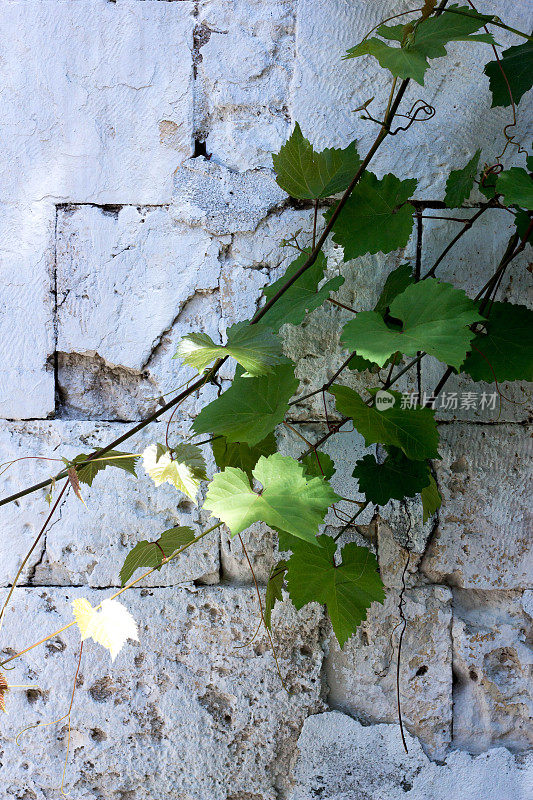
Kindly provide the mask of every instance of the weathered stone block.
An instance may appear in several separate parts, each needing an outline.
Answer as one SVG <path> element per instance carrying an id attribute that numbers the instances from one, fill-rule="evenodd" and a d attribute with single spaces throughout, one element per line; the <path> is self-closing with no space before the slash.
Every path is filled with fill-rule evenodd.
<path id="1" fill-rule="evenodd" d="M 533 656 L 528 643 L 533 633 L 531 617 L 524 612 L 519 592 L 477 591 L 455 589 L 453 603 L 453 667 L 454 671 L 453 714 L 454 745 L 471 752 L 482 752 L 497 745 L 502 745 L 514 751 L 526 750 L 533 745 L 533 696 L 531 682 Z"/>
<path id="2" fill-rule="evenodd" d="M 442 460 L 434 462 L 443 503 L 439 513 L 439 524 L 421 566 L 422 572 L 431 580 L 462 588 L 491 589 L 513 589 L 526 588 L 530 585 L 532 568 L 531 541 L 532 528 L 528 504 L 529 463 L 531 456 L 531 440 L 527 427 L 508 425 L 479 426 L 468 424 L 452 424 L 440 427 Z"/>
<path id="3" fill-rule="evenodd" d="M 28 7 L 25 3 L 4 3 L 1 13 L 2 25 L 9 46 L 4 47 L 0 73 L 2 85 L 6 88 L 0 179 L 2 201 L 38 200 L 47 195 L 69 202 L 112 203 L 158 203 L 170 201 L 173 173 L 183 160 L 192 154 L 193 115 L 192 110 L 192 58 L 193 2 L 161 3 L 137 3 L 50 2 L 37 0 L 31 4 L 32 25 L 28 25 Z"/>
<path id="4" fill-rule="evenodd" d="M 215 160 L 239 171 L 261 166 L 272 167 L 271 152 L 277 152 L 289 133 L 290 82 L 294 61 L 294 34 L 297 4 L 294 0 L 201 0 L 195 33 L 198 44 L 196 125 L 197 135 L 206 140 L 207 150 Z"/>
<path id="5" fill-rule="evenodd" d="M 403 612 L 406 624 L 402 645 L 400 669 L 400 695 L 403 721 L 409 731 L 418 737 L 431 757 L 441 758 L 452 740 L 451 728 L 452 714 L 451 691 L 451 591 L 443 587 L 428 587 L 407 591 L 404 596 Z M 397 721 L 396 674 L 399 638 L 403 625 L 399 607 L 400 596 L 397 590 L 388 590 L 384 604 L 373 603 L 365 620 L 341 652 L 333 635 L 329 641 L 330 652 L 326 659 L 326 678 L 330 688 L 328 699 L 330 706 L 345 711 L 361 720 L 365 724 Z"/>
<path id="6" fill-rule="evenodd" d="M 0 206 L 0 398 L 0 418 L 46 417 L 55 411 L 53 365 L 46 362 L 54 349 L 53 313 L 54 303 L 53 291 L 54 281 L 52 270 L 54 245 L 55 208 L 50 202 L 28 204 L 4 204 Z"/>
<path id="7" fill-rule="evenodd" d="M 91 586 L 120 586 L 119 572 L 127 554 L 139 540 L 155 540 L 164 530 L 177 525 L 189 525 L 199 532 L 199 508 L 190 500 L 167 483 L 156 488 L 139 461 L 137 469 L 138 480 L 120 470 L 109 468 L 96 476 L 91 487 L 82 484 L 81 490 L 86 507 L 70 492 L 34 553 L 22 578 L 40 585 L 87 584 Z M 116 423 L 70 422 L 55 421 L 47 423 L 4 423 L 1 430 L 2 453 L 5 458 L 40 455 L 71 458 L 81 452 L 89 452 L 123 434 L 128 427 Z M 11 504 L 0 509 L 0 518 L 6 553 L 1 566 L 1 581 L 3 585 L 11 581 L 25 554 L 49 512 L 43 490 L 20 500 L 18 506 Z M 218 532 L 214 533 L 186 551 L 174 562 L 146 579 L 143 585 L 171 585 L 184 580 L 200 580 L 210 583 L 219 581 Z M 61 462 L 39 462 L 31 459 L 14 465 L 4 476 L 1 497 L 61 470 Z M 164 440 L 166 424 L 154 424 L 121 446 L 127 452 L 141 453 L 148 444 Z M 204 446 L 206 457 L 211 460 L 209 448 Z M 171 439 L 178 431 L 172 430 Z"/>
<path id="8" fill-rule="evenodd" d="M 158 797 L 193 800 L 257 797 L 272 800 L 288 789 L 298 734 L 307 715 L 322 711 L 320 671 L 323 657 L 321 642 L 321 611 L 316 605 L 297 613 L 287 604 L 276 612 L 275 639 L 281 671 L 288 693 L 282 686 L 266 636 L 261 632 L 251 645 L 239 648 L 252 639 L 258 620 L 257 600 L 253 588 L 214 588 L 198 591 L 191 585 L 185 588 L 132 590 L 120 598 L 138 622 L 140 643 L 127 642 L 113 665 L 102 646 L 86 641 L 73 707 L 71 742 L 66 788 L 76 795 L 102 799 L 135 796 L 136 800 Z M 79 646 L 79 635 L 74 627 L 59 635 L 56 640 L 27 653 L 9 674 L 12 683 L 34 684 L 40 688 L 26 692 L 14 690 L 8 695 L 9 713 L 3 721 L 3 779 L 7 797 L 32 792 L 42 800 L 60 784 L 66 747 L 67 721 L 23 735 L 19 749 L 13 739 L 22 726 L 58 719 L 68 708 Z M 16 649 L 28 646 L 32 640 L 68 623 L 72 617 L 70 603 L 74 597 L 86 596 L 94 606 L 110 592 L 52 588 L 18 590 L 2 631 L 4 646 Z M 21 626 L 21 614 L 28 622 Z"/>
<path id="9" fill-rule="evenodd" d="M 406 796 L 413 800 L 446 800 L 459 794 L 465 800 L 527 800 L 533 775 L 533 760 L 530 756 L 516 758 L 504 748 L 496 748 L 476 757 L 460 751 L 451 752 L 442 764 L 430 761 L 424 753 L 418 741 L 407 733 L 408 754 L 403 750 L 398 725 L 383 725 L 365 726 L 343 714 L 334 711 L 312 716 L 306 720 L 298 744 L 300 755 L 295 770 L 295 784 L 289 796 L 290 800 L 307 800 L 311 797 L 323 797 L 329 800 L 349 800 L 358 796 L 370 800 L 394 800 Z"/>

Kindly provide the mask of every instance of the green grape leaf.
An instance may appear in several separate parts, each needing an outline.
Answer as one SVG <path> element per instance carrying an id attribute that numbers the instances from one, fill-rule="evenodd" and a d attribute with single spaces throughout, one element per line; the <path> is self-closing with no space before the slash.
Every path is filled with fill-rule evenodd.
<path id="1" fill-rule="evenodd" d="M 272 567 L 267 585 L 265 599 L 264 621 L 267 628 L 271 631 L 271 614 L 275 604 L 276 600 L 283 601 L 282 591 L 285 581 L 285 574 L 287 570 L 287 562 L 281 559 L 277 564 Z"/>
<path id="2" fill-rule="evenodd" d="M 393 300 L 390 307 L 390 316 L 403 322 L 400 330 L 390 328 L 379 314 L 371 311 L 361 312 L 344 326 L 341 338 L 342 344 L 362 357 L 376 363 L 381 367 L 391 355 L 398 351 L 413 357 L 419 351 L 424 351 L 459 370 L 465 358 L 475 334 L 468 326 L 474 322 L 482 320 L 472 300 L 461 290 L 432 278 L 428 278 L 410 286 Z"/>
<path id="3" fill-rule="evenodd" d="M 434 477 L 430 473 L 430 480 L 428 485 L 421 490 L 421 497 L 423 509 L 423 522 L 425 523 L 438 509 L 441 505 L 442 499 L 440 494 Z"/>
<path id="4" fill-rule="evenodd" d="M 79 481 L 91 486 L 95 476 L 99 472 L 106 469 L 106 467 L 115 467 L 123 470 L 137 477 L 135 469 L 139 455 L 126 453 L 120 451 L 110 450 L 102 456 L 91 460 L 85 466 L 76 468 Z M 76 465 L 88 459 L 90 454 L 82 454 L 75 457 L 70 463 Z"/>
<path id="5" fill-rule="evenodd" d="M 499 63 L 495 60 L 488 63 L 485 67 L 484 72 L 489 78 L 489 83 L 492 96 L 492 107 L 502 106 L 506 107 L 511 105 L 510 87 L 512 98 L 515 104 L 519 103 L 524 93 L 533 87 L 533 42 L 528 40 L 523 44 L 511 47 L 500 54 Z M 505 73 L 509 86 L 508 86 L 503 73 Z"/>
<path id="6" fill-rule="evenodd" d="M 263 489 L 261 493 L 254 492 L 246 475 L 242 470 L 230 467 L 214 476 L 207 493 L 204 508 L 211 511 L 229 527 L 232 535 L 240 533 L 255 522 L 262 521 L 272 527 L 281 529 L 295 536 L 313 542 L 329 506 L 339 498 L 323 478 L 306 476 L 304 466 L 291 458 L 276 453 L 268 457 L 261 457 L 253 471 L 253 475 L 262 485 Z"/>
<path id="7" fill-rule="evenodd" d="M 527 171 L 521 168 L 513 167 L 498 175 L 496 183 L 496 192 L 502 194 L 506 205 L 515 205 L 528 210 L 533 210 L 533 179 Z"/>
<path id="8" fill-rule="evenodd" d="M 532 217 L 527 211 L 523 210 L 519 210 L 515 216 L 515 222 L 516 230 L 521 240 L 525 238 L 525 237 L 528 232 Z M 528 239 L 529 242 L 531 242 L 531 234 L 530 232 Z"/>
<path id="9" fill-rule="evenodd" d="M 196 538 L 192 528 L 179 526 L 164 531 L 156 542 L 152 542 L 144 540 L 137 543 L 128 554 L 120 571 L 120 577 L 122 586 L 128 583 L 135 571 L 142 567 L 160 569 L 164 558 L 167 558 L 180 548 L 193 542 Z"/>
<path id="10" fill-rule="evenodd" d="M 274 332 L 278 331 L 283 324 L 299 325 L 304 319 L 306 314 L 316 309 L 326 301 L 332 291 L 337 291 L 344 282 L 344 277 L 337 276 L 327 281 L 319 290 L 318 285 L 323 278 L 327 263 L 324 254 L 320 252 L 314 264 L 301 275 L 294 283 L 277 301 L 269 310 L 261 320 L 261 324 L 270 327 Z M 303 252 L 290 264 L 282 277 L 263 290 L 264 296 L 268 302 L 279 290 L 303 265 L 309 256 L 309 252 Z"/>
<path id="11" fill-rule="evenodd" d="M 444 57 L 447 53 L 445 45 L 452 41 L 474 41 L 495 44 L 493 36 L 486 33 L 474 35 L 491 17 L 472 12 L 467 6 L 461 7 L 454 5 L 449 8 L 466 12 L 466 16 L 457 14 L 445 13 L 438 16 L 431 16 L 414 24 L 381 25 L 377 32 L 382 38 L 399 42 L 401 47 L 391 47 L 375 38 L 365 40 L 347 52 L 347 59 L 369 53 L 376 57 L 382 67 L 390 70 L 392 74 L 403 79 L 411 78 L 423 86 L 426 69 L 430 66 L 427 59 Z"/>
<path id="12" fill-rule="evenodd" d="M 191 499 L 195 500 L 201 481 L 207 479 L 206 470 L 206 464 L 201 451 L 198 447 L 187 443 L 180 443 L 171 450 L 160 444 L 151 445 L 144 450 L 143 457 L 143 463 L 145 470 L 156 486 L 168 482 Z"/>
<path id="13" fill-rule="evenodd" d="M 452 171 L 447 179 L 446 186 L 445 203 L 448 208 L 457 208 L 461 206 L 464 201 L 468 199 L 472 191 L 474 184 L 474 180 L 477 174 L 481 152 L 479 148 L 474 155 L 468 162 L 464 168 Z"/>
<path id="14" fill-rule="evenodd" d="M 474 381 L 484 381 L 489 382 L 522 380 L 533 381 L 533 312 L 524 306 L 500 302 L 493 302 L 489 318 L 482 323 L 485 331 L 477 334 L 472 343 L 472 349 L 462 367 L 462 371 L 470 375 Z"/>
<path id="15" fill-rule="evenodd" d="M 392 449 L 383 463 L 379 464 L 373 455 L 366 455 L 356 463 L 353 473 L 353 477 L 358 479 L 360 492 L 364 494 L 367 501 L 383 506 L 392 499 L 401 500 L 405 497 L 411 497 L 418 493 L 429 483 L 430 477 L 429 468 L 426 461 L 414 461 L 405 457 L 402 452 Z"/>
<path id="16" fill-rule="evenodd" d="M 304 465 L 306 473 L 309 477 L 323 477 L 327 480 L 331 479 L 335 472 L 335 466 L 333 461 L 329 455 L 322 451 L 316 451 L 309 454 L 302 459 L 302 464 Z"/>
<path id="17" fill-rule="evenodd" d="M 256 445 L 275 429 L 277 424 L 281 423 L 289 407 L 288 402 L 298 388 L 298 381 L 294 376 L 294 364 L 276 366 L 271 375 L 252 378 L 244 378 L 237 372 L 231 387 L 215 400 L 203 408 L 191 426 L 196 433 L 224 434 L 228 442 L 242 442 L 252 446 Z"/>
<path id="18" fill-rule="evenodd" d="M 429 65 L 424 55 L 415 49 L 407 49 L 403 47 L 392 47 L 376 37 L 372 37 L 363 41 L 347 51 L 345 58 L 349 59 L 371 54 L 377 59 L 381 67 L 390 71 L 393 76 L 403 79 L 409 78 L 414 80 L 421 85 L 424 85 L 424 75 Z"/>
<path id="19" fill-rule="evenodd" d="M 390 273 L 387 278 L 380 296 L 374 310 L 378 313 L 383 316 L 387 313 L 393 300 L 414 282 L 411 265 L 406 263 L 401 265 Z"/>
<path id="20" fill-rule="evenodd" d="M 387 174 L 380 181 L 372 173 L 366 172 L 356 186 L 333 228 L 333 240 L 344 248 L 344 260 L 347 261 L 367 253 L 390 252 L 406 245 L 413 227 L 413 208 L 407 201 L 412 196 L 417 184 L 415 179 L 400 181 L 395 175 Z M 332 208 L 325 215 L 326 220 L 330 219 L 333 212 Z"/>
<path id="21" fill-rule="evenodd" d="M 337 410 L 342 414 L 351 418 L 357 431 L 364 437 L 366 446 L 377 443 L 392 445 L 401 449 L 408 458 L 417 461 L 439 457 L 438 448 L 439 435 L 435 422 L 433 410 L 425 407 L 401 408 L 401 394 L 388 390 L 388 394 L 394 397 L 394 405 L 382 411 L 365 403 L 357 392 L 345 386 L 333 385 L 329 391 L 335 396 Z M 377 390 L 371 390 L 374 395 Z"/>
<path id="22" fill-rule="evenodd" d="M 361 163 L 354 141 L 344 149 L 326 149 L 319 153 L 315 152 L 309 141 L 303 135 L 297 122 L 294 130 L 286 143 L 281 147 L 280 152 L 272 157 L 278 185 L 292 197 L 299 199 L 316 199 L 329 197 L 345 190 L 350 183 Z"/>
<path id="23" fill-rule="evenodd" d="M 245 472 L 251 481 L 253 480 L 252 471 L 261 455 L 267 456 L 276 452 L 277 448 L 276 439 L 273 433 L 269 433 L 267 437 L 253 446 L 252 447 L 245 443 L 241 442 L 228 442 L 224 436 L 218 436 L 211 442 L 215 461 L 219 470 L 223 470 L 229 466 L 241 469 Z"/>
<path id="24" fill-rule="evenodd" d="M 251 325 L 247 322 L 240 322 L 230 327 L 227 332 L 227 345 L 218 345 L 214 343 L 210 336 L 204 333 L 190 333 L 181 340 L 174 358 L 180 358 L 187 364 L 202 372 L 213 360 L 229 355 L 242 365 L 247 372 L 247 376 L 257 376 L 271 373 L 273 366 L 282 363 L 286 363 L 287 359 L 282 355 L 281 341 L 267 325 Z"/>
<path id="25" fill-rule="evenodd" d="M 376 556 L 367 548 L 358 546 L 354 543 L 348 543 L 342 548 L 340 564 L 335 564 L 336 543 L 332 537 L 323 534 L 317 538 L 318 547 L 304 542 L 294 543 L 294 551 L 288 561 L 287 586 L 291 600 L 298 610 L 311 601 L 326 605 L 338 643 L 342 647 L 366 617 L 367 611 L 372 602 L 383 602 L 385 596 L 383 584 L 379 574 Z"/>

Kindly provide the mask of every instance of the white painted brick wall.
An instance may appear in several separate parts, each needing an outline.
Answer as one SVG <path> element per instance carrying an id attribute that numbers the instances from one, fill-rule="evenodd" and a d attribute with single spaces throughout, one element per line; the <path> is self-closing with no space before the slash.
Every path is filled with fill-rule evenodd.
<path id="1" fill-rule="evenodd" d="M 310 242 L 311 212 L 289 202 L 272 177 L 271 160 L 297 120 L 316 146 L 343 146 L 355 138 L 364 154 L 376 130 L 352 110 L 373 95 L 384 98 L 390 83 L 372 59 L 343 62 L 340 56 L 382 18 L 413 5 L 404 0 L 1 0 L 0 86 L 0 461 L 25 456 L 72 456 L 107 442 L 156 409 L 161 397 L 195 374 L 171 358 L 182 335 L 200 329 L 222 342 L 228 325 L 253 315 L 262 286 L 280 276 L 294 253 L 279 245 L 298 231 L 301 243 Z M 363 789 L 368 800 L 449 800 L 526 800 L 533 776 L 525 750 L 531 746 L 531 530 L 527 478 L 532 451 L 526 423 L 531 386 L 503 384 L 503 393 L 516 402 L 491 415 L 462 410 L 441 414 L 442 460 L 435 465 L 445 503 L 436 525 L 422 525 L 420 503 L 390 503 L 377 519 L 369 508 L 352 539 L 375 549 L 389 594 L 340 653 L 322 609 L 315 605 L 297 614 L 287 601 L 274 609 L 274 636 L 288 693 L 283 690 L 264 633 L 253 639 L 259 613 L 248 564 L 240 544 L 222 530 L 123 598 L 141 626 L 139 644 L 128 644 L 113 666 L 101 648 L 87 644 L 74 706 L 66 790 L 83 800 L 356 800 Z M 205 527 L 207 515 L 167 485 L 154 489 L 140 467 L 140 480 L 109 470 L 84 491 L 85 507 L 69 495 L 29 562 L 0 636 L 7 655 L 70 620 L 70 601 L 80 595 L 99 603 L 119 582 L 117 573 L 130 546 L 176 524 Z M 417 198 L 440 199 L 449 169 L 461 166 L 481 143 L 487 161 L 499 151 L 506 110 L 490 110 L 488 82 L 479 65 L 491 56 L 486 46 L 455 43 L 427 75 L 426 87 L 410 86 L 406 102 L 422 97 L 438 107 L 435 120 L 385 142 L 372 169 L 419 179 Z M 58 795 L 67 734 L 64 722 L 25 733 L 19 749 L 14 738 L 24 725 L 52 721 L 66 712 L 79 642 L 71 628 L 56 641 L 19 659 L 9 681 L 39 687 L 9 694 L 9 715 L 2 720 L 2 785 L 5 798 L 47 800 Z M 283 335 L 304 392 L 320 386 L 344 359 L 337 337 L 346 313 L 329 305 Z M 438 275 L 475 292 L 506 244 L 511 221 L 494 210 L 444 261 Z M 346 276 L 338 298 L 359 309 L 372 305 L 389 271 L 415 256 L 413 238 L 402 251 L 343 262 L 338 247 L 327 244 L 328 274 Z M 42 491 L 0 510 L 0 585 L 7 587 L 48 512 Z M 341 465 L 333 483 L 342 494 L 357 492 L 352 463 L 367 450 L 355 432 L 330 441 L 326 449 Z M 400 680 L 409 756 L 401 748 L 395 696 L 400 590 L 408 540 L 412 553 L 406 579 L 406 626 Z M 258 524 L 243 536 L 258 577 L 263 584 L 278 551 L 273 534 Z M 2 478 L 1 497 L 54 472 L 56 463 L 32 459 L 16 463 Z M 478 7 L 529 31 L 533 23 L 532 4 L 498 0 L 479 0 Z M 501 286 L 501 298 L 528 304 L 530 251 L 519 258 Z M 319 397 L 293 407 L 294 419 L 306 437 L 325 429 L 323 403 Z M 424 221 L 423 266 L 431 266 L 452 224 Z M 173 431 L 186 433 L 196 412 L 218 392 L 212 384 L 180 406 Z M 521 102 L 517 137 L 531 143 L 530 94 Z M 134 451 L 165 436 L 162 422 L 130 441 Z M 422 389 L 430 391 L 441 372 L 429 359 L 422 368 Z M 296 455 L 301 442 L 289 431 L 278 431 L 279 448 Z M 466 391 L 466 379 L 455 377 L 448 390 Z M 504 46 L 516 40 L 499 30 L 495 38 Z M 400 388 L 414 390 L 415 376 L 407 375 Z M 355 388 L 368 382 L 354 374 L 347 379 Z M 326 522 L 337 531 L 341 524 L 332 511 Z M 209 471 L 215 467 L 208 446 L 204 447 Z M 226 364 L 220 375 L 226 382 L 233 370 Z"/>

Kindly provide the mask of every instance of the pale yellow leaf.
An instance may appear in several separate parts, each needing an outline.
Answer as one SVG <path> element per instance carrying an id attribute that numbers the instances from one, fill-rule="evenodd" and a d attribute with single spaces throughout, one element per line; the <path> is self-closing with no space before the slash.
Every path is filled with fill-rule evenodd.
<path id="1" fill-rule="evenodd" d="M 167 482 L 186 495 L 191 499 L 195 500 L 201 481 L 206 478 L 204 461 L 200 451 L 194 446 L 182 443 L 171 452 L 160 445 L 152 445 L 146 448 L 143 454 L 143 462 L 145 470 L 157 486 Z"/>
<path id="2" fill-rule="evenodd" d="M 100 644 L 110 651 L 112 662 L 128 638 L 138 641 L 137 624 L 128 610 L 117 600 L 107 599 L 102 602 L 100 609 L 96 609 L 84 598 L 79 598 L 72 602 L 74 617 L 79 628 L 82 640 L 89 638 Z"/>

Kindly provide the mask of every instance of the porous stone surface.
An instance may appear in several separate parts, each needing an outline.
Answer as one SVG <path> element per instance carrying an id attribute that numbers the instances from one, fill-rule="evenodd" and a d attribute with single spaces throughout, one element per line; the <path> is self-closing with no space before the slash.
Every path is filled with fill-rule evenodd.
<path id="1" fill-rule="evenodd" d="M 462 588 L 481 589 L 524 589 L 530 586 L 532 569 L 530 494 L 530 462 L 532 450 L 532 441 L 528 427 L 507 425 L 485 426 L 453 424 L 440 427 L 442 460 L 435 462 L 437 480 L 443 499 L 438 525 L 429 543 L 421 568 L 429 579 Z"/>
<path id="2" fill-rule="evenodd" d="M 191 584 L 182 588 L 132 590 L 123 600 L 139 625 L 139 643 L 128 642 L 112 665 L 108 652 L 88 639 L 84 645 L 71 720 L 71 739 L 65 789 L 78 796 L 93 799 L 134 797 L 143 800 L 158 796 L 194 800 L 257 797 L 272 800 L 288 789 L 292 764 L 297 755 L 296 742 L 305 718 L 324 709 L 320 676 L 322 661 L 322 612 L 316 604 L 297 613 L 289 603 L 276 608 L 274 638 L 283 688 L 267 638 L 263 632 L 247 647 L 257 625 L 258 609 L 254 588 L 212 587 L 199 590 Z M 27 730 L 16 747 L 15 738 L 23 726 L 51 722 L 65 714 L 71 695 L 80 642 L 78 630 L 72 627 L 18 661 L 10 682 L 36 687 L 9 693 L 9 713 L 3 721 L 3 777 L 6 797 L 28 796 L 43 800 L 55 793 L 61 781 L 68 725 L 64 719 L 40 730 Z M 18 623 L 22 612 L 43 635 L 72 621 L 71 600 L 83 595 L 94 606 L 111 593 L 107 590 L 44 588 L 36 590 L 17 589 L 4 623 L 3 636 L 15 649 L 26 646 L 32 634 Z M 36 752 L 46 753 L 45 759 L 36 759 Z"/>
<path id="3" fill-rule="evenodd" d="M 158 408 L 198 373 L 173 357 L 181 337 L 196 330 L 224 344 L 229 325 L 251 318 L 260 305 L 263 287 L 279 278 L 313 237 L 313 203 L 291 200 L 275 181 L 271 161 L 297 121 L 316 147 L 343 147 L 354 140 L 364 156 L 378 130 L 355 109 L 374 95 L 369 112 L 381 116 L 392 82 L 372 57 L 343 61 L 341 57 L 380 21 L 413 5 L 406 0 L 153 0 L 3 0 L 0 69 L 3 91 L 0 173 L 0 464 L 16 460 L 1 476 L 0 498 L 51 476 L 68 457 L 107 444 Z M 533 602 L 529 505 L 531 384 L 501 383 L 502 409 L 494 385 L 452 375 L 444 390 L 458 395 L 458 406 L 436 403 L 442 457 L 432 467 L 444 503 L 424 524 L 420 497 L 364 509 L 353 528 L 343 529 L 362 497 L 352 473 L 356 460 L 375 451 L 349 423 L 322 446 L 337 466 L 331 485 L 344 498 L 329 510 L 322 531 L 374 552 L 387 593 L 341 652 L 324 610 L 315 604 L 296 612 L 287 598 L 274 606 L 272 634 L 283 684 L 260 618 L 255 581 L 263 603 L 270 569 L 280 556 L 276 534 L 259 522 L 236 538 L 223 526 L 120 598 L 140 624 L 140 642 L 128 642 L 115 661 L 91 640 L 85 644 L 74 702 L 65 791 L 84 800 L 392 800 L 405 796 L 417 800 L 528 800 L 533 779 L 531 760 L 531 654 Z M 0 646 L 7 657 L 71 621 L 71 599 L 84 595 L 95 605 L 120 589 L 119 569 L 132 546 L 178 524 L 200 532 L 216 522 L 204 508 L 205 482 L 194 503 L 167 483 L 156 488 L 139 462 L 137 478 L 109 468 L 81 490 L 85 505 L 70 490 L 28 559 L 0 629 Z M 452 42 L 446 59 L 434 60 L 423 87 L 410 83 L 400 111 L 420 99 L 436 108 L 436 116 L 385 141 L 369 168 L 419 180 L 414 198 L 421 201 L 421 275 L 429 270 L 462 224 L 439 216 L 471 217 L 484 197 L 474 189 L 467 208 L 453 214 L 439 207 L 450 170 L 462 167 L 480 145 L 483 162 L 492 163 L 503 147 L 502 127 L 512 120 L 508 109 L 492 108 L 483 63 L 493 57 L 487 44 Z M 50 800 L 58 795 L 68 736 L 67 719 L 14 738 L 21 728 L 62 718 L 70 701 L 80 642 L 75 627 L 16 659 L 7 680 L 31 688 L 11 690 L 1 732 L 2 794 L 9 800 Z M 392 269 L 417 258 L 417 225 L 405 247 L 344 262 L 341 247 L 327 240 L 325 279 L 343 275 L 342 287 L 299 327 L 285 325 L 281 332 L 285 353 L 295 360 L 300 395 L 320 390 L 347 358 L 339 332 L 353 312 L 373 308 Z M 436 272 L 474 297 L 504 254 L 514 223 L 508 212 L 493 208 L 461 238 Z M 0 508 L 0 603 L 50 511 L 43 489 Z M 276 430 L 279 452 L 296 457 L 340 418 L 330 395 L 320 392 L 291 406 L 288 423 Z M 180 404 L 167 431 L 171 444 L 189 435 L 194 416 L 228 386 L 236 365 L 228 359 L 216 379 Z M 530 305 L 530 249 L 511 264 L 498 289 L 498 299 Z M 399 391 L 431 394 L 444 368 L 428 357 L 395 384 Z M 525 31 L 533 26 L 532 8 L 509 0 L 477 0 L 476 6 Z M 166 437 L 168 415 L 118 447 L 136 453 Z M 518 107 L 517 142 L 530 146 L 529 92 Z M 343 372 L 342 381 L 362 393 L 380 378 L 369 372 Z M 398 723 L 396 672 L 403 625 L 398 691 L 409 754 L 404 752 Z M 508 145 L 504 164 L 524 164 L 518 148 Z M 210 477 L 216 467 L 205 435 L 202 447 Z M 505 48 L 518 40 L 500 28 L 495 39 Z M 319 231 L 332 200 L 323 201 L 317 215 Z"/>
<path id="4" fill-rule="evenodd" d="M 475 757 L 463 752 L 453 751 L 443 762 L 437 763 L 430 761 L 415 738 L 406 733 L 407 754 L 404 750 L 397 725 L 379 725 L 365 726 L 336 710 L 309 717 L 305 722 L 298 744 L 300 753 L 295 772 L 296 784 L 289 796 L 290 800 L 308 800 L 312 797 L 326 797 L 330 800 L 349 800 L 360 797 L 366 800 L 397 800 L 403 796 L 419 800 L 447 800 L 459 792 L 463 800 L 512 800 L 527 800 L 533 778 L 533 760 L 531 755 L 515 757 L 505 748 L 495 748 Z"/>

